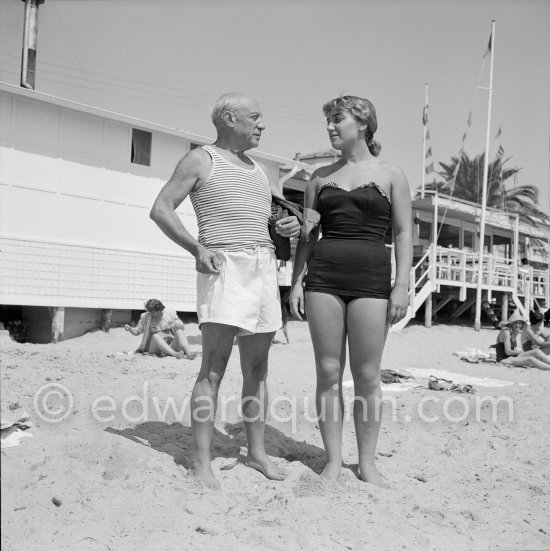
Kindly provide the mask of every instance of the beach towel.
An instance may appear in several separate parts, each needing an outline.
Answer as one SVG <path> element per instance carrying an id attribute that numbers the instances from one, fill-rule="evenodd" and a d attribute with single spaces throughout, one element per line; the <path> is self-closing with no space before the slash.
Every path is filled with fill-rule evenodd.
<path id="1" fill-rule="evenodd" d="M 496 363 L 496 350 L 493 348 L 486 349 L 466 348 L 466 349 L 458 351 L 453 352 L 452 354 L 459 357 L 461 360 L 466 361 L 470 363 L 478 363 L 483 362 Z"/>

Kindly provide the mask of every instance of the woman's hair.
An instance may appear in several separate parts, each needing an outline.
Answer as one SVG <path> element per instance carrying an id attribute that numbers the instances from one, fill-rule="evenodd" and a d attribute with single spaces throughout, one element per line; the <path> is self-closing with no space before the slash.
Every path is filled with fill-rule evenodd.
<path id="1" fill-rule="evenodd" d="M 373 138 L 377 128 L 377 120 L 375 107 L 369 100 L 355 96 L 345 95 L 334 99 L 324 104 L 323 108 L 323 112 L 327 118 L 335 111 L 344 110 L 350 112 L 361 124 L 366 124 L 367 128 L 365 138 L 368 148 L 372 155 L 378 156 L 381 150 L 381 144 Z"/>
<path id="2" fill-rule="evenodd" d="M 529 318 L 530 324 L 535 325 L 540 323 L 544 320 L 544 316 L 542 313 L 534 311 L 530 311 Z"/>
<path id="3" fill-rule="evenodd" d="M 165 307 L 161 301 L 157 299 L 149 299 L 145 304 L 145 309 L 150 312 L 151 311 L 160 311 L 164 310 Z"/>

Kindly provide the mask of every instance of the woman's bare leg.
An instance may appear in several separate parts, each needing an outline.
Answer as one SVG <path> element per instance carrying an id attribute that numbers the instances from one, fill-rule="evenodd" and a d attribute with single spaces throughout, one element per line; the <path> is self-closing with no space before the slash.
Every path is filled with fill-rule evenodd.
<path id="1" fill-rule="evenodd" d="M 375 467 L 375 455 L 381 420 L 382 411 L 380 379 L 380 366 L 388 328 L 386 323 L 387 301 L 382 299 L 360 298 L 348 303 L 346 323 L 347 327 L 351 370 L 354 382 L 355 394 L 353 413 L 358 447 L 359 461 L 359 470 L 362 480 L 381 486 L 387 486 Z"/>
<path id="2" fill-rule="evenodd" d="M 178 326 L 174 329 L 175 334 L 174 338 L 171 344 L 171 346 L 176 352 L 183 351 L 188 359 L 194 359 L 197 355 L 197 353 L 191 351 L 187 338 L 184 331 L 183 327 Z"/>
<path id="3" fill-rule="evenodd" d="M 550 367 L 550 357 L 541 350 L 539 349 L 531 349 L 533 350 L 523 352 L 519 355 L 520 359 L 522 357 L 526 357 L 535 358 L 540 361 L 549 365 Z"/>
<path id="4" fill-rule="evenodd" d="M 175 350 L 169 345 L 165 341 L 162 333 L 157 333 L 152 335 L 150 347 L 148 352 L 152 354 L 158 354 L 160 353 L 169 356 L 179 358 L 183 357 L 183 353 Z"/>
<path id="5" fill-rule="evenodd" d="M 341 471 L 342 463 L 342 450 L 343 396 L 341 384 L 345 362 L 346 331 L 345 320 L 346 306 L 340 298 L 329 294 L 316 292 L 306 292 L 306 299 L 307 317 L 315 356 L 317 377 L 316 398 L 316 405 L 319 418 L 319 426 L 327 455 L 328 462 L 321 476 L 328 480 L 336 480 Z"/>
<path id="6" fill-rule="evenodd" d="M 518 356 L 505 358 L 501 363 L 502 363 L 516 367 L 534 367 L 543 370 L 550 370 L 550 365 L 540 360 L 533 356 L 522 355 Z"/>

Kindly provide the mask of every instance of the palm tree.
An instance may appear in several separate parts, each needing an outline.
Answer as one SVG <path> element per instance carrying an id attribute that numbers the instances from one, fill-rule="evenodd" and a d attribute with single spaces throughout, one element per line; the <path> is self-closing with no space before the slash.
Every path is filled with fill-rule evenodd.
<path id="1" fill-rule="evenodd" d="M 506 182 L 521 171 L 519 167 L 509 168 L 503 167 L 511 158 L 503 160 L 497 156 L 489 165 L 488 170 L 487 195 L 487 206 L 512 213 L 518 213 L 521 221 L 535 226 L 539 220 L 549 221 L 550 217 L 538 209 L 539 191 L 537 187 L 530 185 L 507 187 Z M 450 164 L 440 163 L 441 169 L 438 173 L 444 180 L 427 185 L 427 189 L 436 189 L 440 192 L 481 205 L 481 196 L 483 181 L 484 153 L 480 154 L 473 158 L 469 158 L 467 154 L 463 153 L 459 164 L 458 157 L 452 157 Z M 457 175 L 453 186 L 453 177 L 458 163 L 459 165 Z"/>

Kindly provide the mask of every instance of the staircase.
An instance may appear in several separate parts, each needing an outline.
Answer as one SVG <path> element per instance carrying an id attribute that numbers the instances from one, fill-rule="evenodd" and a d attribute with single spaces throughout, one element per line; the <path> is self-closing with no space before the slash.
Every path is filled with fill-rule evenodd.
<path id="1" fill-rule="evenodd" d="M 414 316 L 420 307 L 436 288 L 436 284 L 435 275 L 436 273 L 432 247 L 430 246 L 426 252 L 413 268 L 412 266 L 410 273 L 409 293 L 409 304 L 405 317 L 399 322 L 390 328 L 390 332 L 396 332 L 401 331 Z"/>

